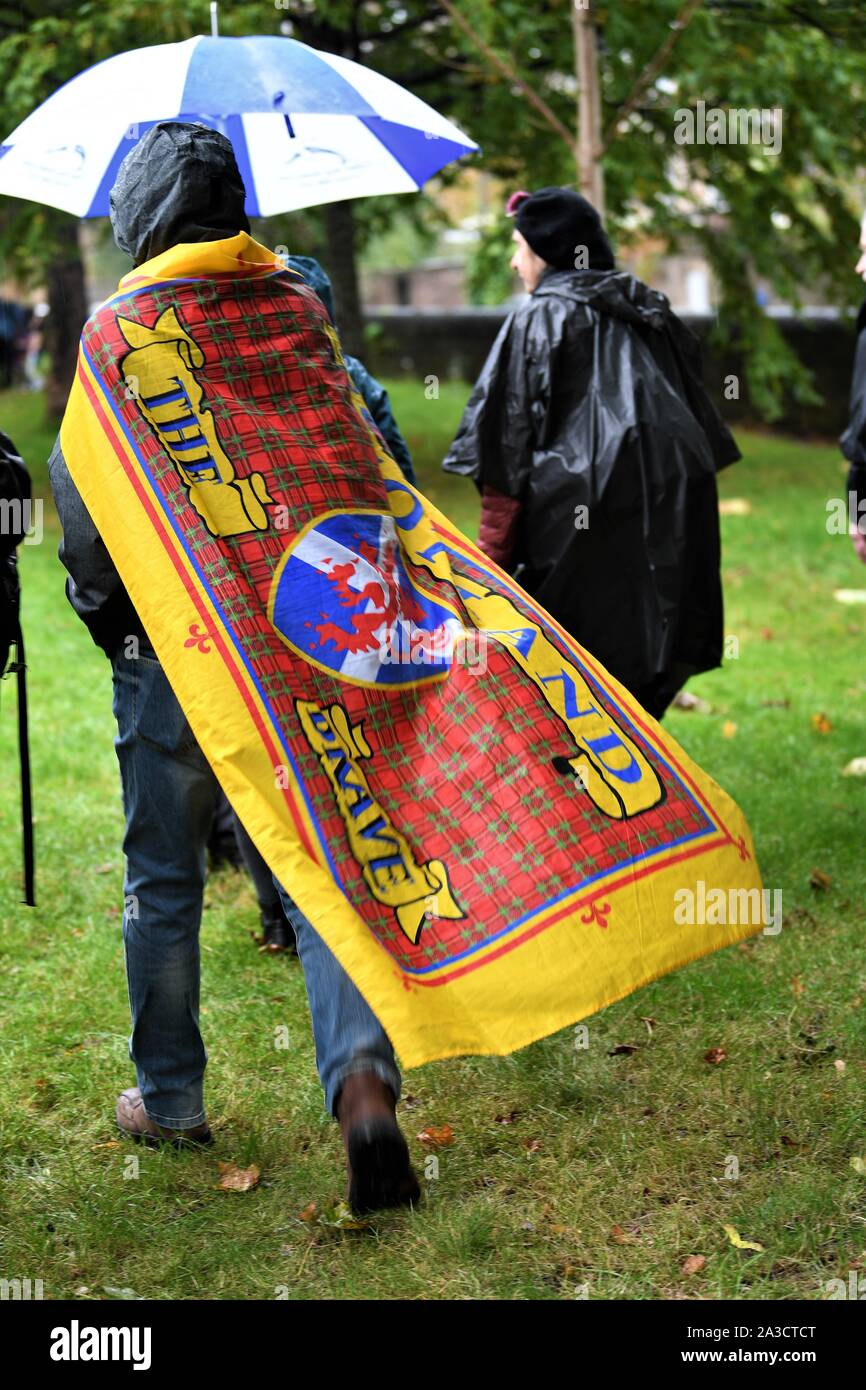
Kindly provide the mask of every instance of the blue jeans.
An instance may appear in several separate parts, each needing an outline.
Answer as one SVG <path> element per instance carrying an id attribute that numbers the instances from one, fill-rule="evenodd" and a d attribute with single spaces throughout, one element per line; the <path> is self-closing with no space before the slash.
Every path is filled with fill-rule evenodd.
<path id="1" fill-rule="evenodd" d="M 126 826 L 124 845 L 126 864 L 123 930 L 132 1030 L 128 1046 L 147 1113 L 159 1125 L 178 1130 L 194 1127 L 204 1121 L 203 1080 L 207 1057 L 199 1026 L 200 957 L 198 941 L 206 873 L 206 844 L 219 787 L 157 659 L 150 653 L 129 659 L 120 652 L 113 659 L 115 717 Z M 389 1039 L 362 996 L 313 926 L 280 887 L 282 899 L 296 936 L 310 1003 L 318 1067 L 328 1110 L 332 1115 L 345 1077 L 360 1071 L 375 1071 L 399 1098 L 400 1076 Z"/>

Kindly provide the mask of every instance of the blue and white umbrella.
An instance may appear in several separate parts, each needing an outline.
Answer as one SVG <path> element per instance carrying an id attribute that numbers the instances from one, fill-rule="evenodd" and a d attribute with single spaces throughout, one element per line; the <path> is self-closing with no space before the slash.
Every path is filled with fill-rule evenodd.
<path id="1" fill-rule="evenodd" d="M 114 56 L 78 74 L 36 109 L 0 146 L 0 192 L 54 206 L 81 217 L 108 216 L 110 191 L 120 163 L 133 144 L 156 122 L 173 119 L 201 122 L 221 130 L 231 141 L 247 190 L 247 215 L 266 216 L 347 198 L 414 191 L 446 165 L 479 147 L 422 100 L 374 70 L 285 37 L 197 37 L 182 42 L 145 47 Z"/>

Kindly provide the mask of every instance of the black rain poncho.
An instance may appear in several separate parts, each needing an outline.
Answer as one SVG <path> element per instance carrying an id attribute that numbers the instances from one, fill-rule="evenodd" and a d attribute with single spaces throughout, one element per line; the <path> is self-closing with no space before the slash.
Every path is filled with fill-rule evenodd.
<path id="1" fill-rule="evenodd" d="M 843 453 L 851 465 L 847 485 L 849 497 L 849 520 L 852 525 L 863 526 L 866 509 L 866 302 L 860 308 L 856 326 L 856 347 L 850 395 L 849 422 L 846 429 L 840 438 L 840 445 Z"/>
<path id="2" fill-rule="evenodd" d="M 499 332 L 443 467 L 521 503 L 510 567 L 517 580 L 614 675 L 636 694 L 675 681 L 669 695 L 690 675 L 720 665 L 722 647 L 722 605 L 716 472 L 741 456 L 701 382 L 699 342 L 672 312 L 666 298 L 622 271 L 547 271 L 532 295 L 515 310 Z"/>

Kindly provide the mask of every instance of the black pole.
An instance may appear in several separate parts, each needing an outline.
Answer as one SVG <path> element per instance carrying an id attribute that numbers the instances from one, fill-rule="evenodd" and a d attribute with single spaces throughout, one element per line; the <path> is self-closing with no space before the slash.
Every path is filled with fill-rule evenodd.
<path id="1" fill-rule="evenodd" d="M 35 859 L 32 812 L 32 800 L 28 729 L 26 682 L 26 662 L 23 636 L 19 620 L 15 637 L 16 655 L 19 750 L 20 761 L 25 903 L 29 906 L 35 906 Z"/>

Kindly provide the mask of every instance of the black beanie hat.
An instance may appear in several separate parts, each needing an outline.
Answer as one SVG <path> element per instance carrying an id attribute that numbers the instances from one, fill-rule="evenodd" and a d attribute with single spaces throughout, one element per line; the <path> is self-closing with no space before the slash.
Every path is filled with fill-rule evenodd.
<path id="1" fill-rule="evenodd" d="M 569 189 L 558 187 L 546 187 L 533 194 L 517 194 L 509 201 L 508 212 L 514 213 L 516 226 L 535 253 L 549 265 L 558 270 L 582 268 L 605 270 L 614 268 L 613 253 L 597 212 L 583 196 Z M 579 251 L 587 247 L 586 266 Z"/>

